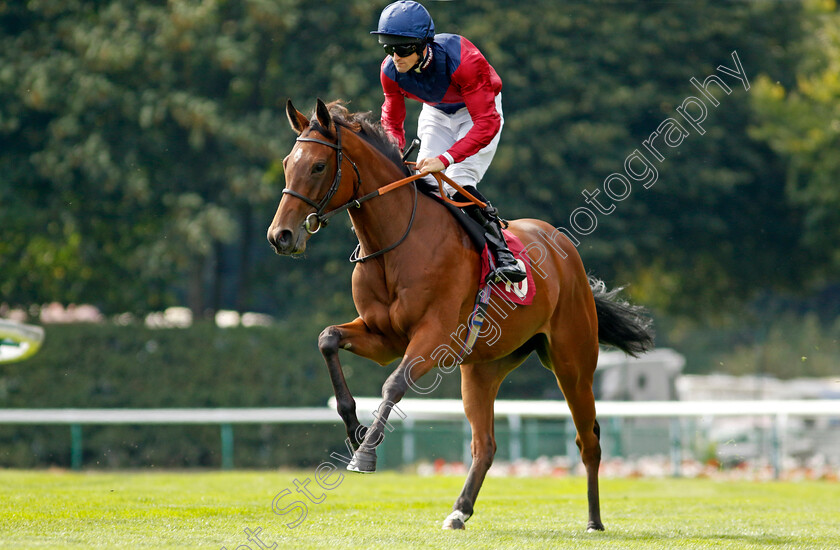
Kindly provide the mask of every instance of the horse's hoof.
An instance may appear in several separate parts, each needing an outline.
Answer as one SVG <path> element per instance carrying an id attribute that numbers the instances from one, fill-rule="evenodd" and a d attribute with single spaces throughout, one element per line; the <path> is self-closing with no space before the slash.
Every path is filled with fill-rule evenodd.
<path id="1" fill-rule="evenodd" d="M 456 510 L 451 513 L 443 522 L 442 529 L 447 530 L 465 530 L 465 521 L 470 517 L 462 512 Z"/>
<path id="2" fill-rule="evenodd" d="M 605 531 L 603 524 L 600 522 L 596 522 L 590 521 L 588 524 L 587 528 L 587 532 L 590 533 L 601 531 Z"/>
<path id="3" fill-rule="evenodd" d="M 465 523 L 458 519 L 452 519 L 454 520 L 446 519 L 443 524 L 442 529 L 447 530 L 465 530 Z"/>
<path id="4" fill-rule="evenodd" d="M 362 473 L 374 473 L 376 469 L 376 456 L 375 451 L 365 451 L 360 449 L 355 451 L 353 458 L 347 466 L 347 470 Z"/>

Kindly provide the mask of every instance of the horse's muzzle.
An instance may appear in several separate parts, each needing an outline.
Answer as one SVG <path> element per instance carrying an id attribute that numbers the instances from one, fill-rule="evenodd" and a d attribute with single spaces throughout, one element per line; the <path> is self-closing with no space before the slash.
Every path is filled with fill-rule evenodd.
<path id="1" fill-rule="evenodd" d="M 273 228 L 269 228 L 267 235 L 267 239 L 277 254 L 282 255 L 288 255 L 298 252 L 294 249 L 296 240 L 292 231 L 287 229 Z"/>

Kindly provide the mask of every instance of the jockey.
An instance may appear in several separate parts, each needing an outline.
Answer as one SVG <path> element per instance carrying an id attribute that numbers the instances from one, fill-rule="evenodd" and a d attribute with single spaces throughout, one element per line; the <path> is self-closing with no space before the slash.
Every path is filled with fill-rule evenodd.
<path id="1" fill-rule="evenodd" d="M 381 14 L 376 34 L 387 55 L 382 64 L 380 77 L 385 98 L 381 118 L 382 126 L 403 150 L 406 142 L 404 126 L 406 97 L 424 103 L 418 119 L 418 135 L 421 141 L 417 165 L 418 171 L 442 172 L 488 205 L 483 209 L 473 204 L 462 209 L 483 227 L 488 244 L 495 257 L 495 270 L 487 277 L 489 282 L 520 282 L 526 278 L 526 272 L 507 247 L 496 210 L 476 191 L 476 187 L 492 161 L 498 144 L 503 123 L 501 103 L 501 79 L 476 47 L 464 37 L 452 34 L 436 34 L 431 16 L 420 3 L 403 0 L 387 5 Z"/>

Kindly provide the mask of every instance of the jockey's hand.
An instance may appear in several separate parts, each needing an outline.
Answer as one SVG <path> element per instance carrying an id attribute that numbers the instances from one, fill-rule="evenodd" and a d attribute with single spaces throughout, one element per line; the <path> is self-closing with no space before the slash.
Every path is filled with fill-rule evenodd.
<path id="1" fill-rule="evenodd" d="M 432 157 L 430 158 L 424 158 L 417 161 L 416 166 L 418 172 L 431 172 L 431 173 L 443 171 L 445 167 L 442 161 L 436 157 Z"/>

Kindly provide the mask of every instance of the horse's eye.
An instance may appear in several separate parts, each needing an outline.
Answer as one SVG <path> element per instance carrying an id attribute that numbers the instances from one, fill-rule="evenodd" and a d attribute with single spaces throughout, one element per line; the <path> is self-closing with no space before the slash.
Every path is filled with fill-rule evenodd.
<path id="1" fill-rule="evenodd" d="M 316 174 L 320 173 L 324 171 L 326 167 L 326 163 L 320 163 L 320 162 L 313 165 L 311 172 L 312 174 Z"/>

